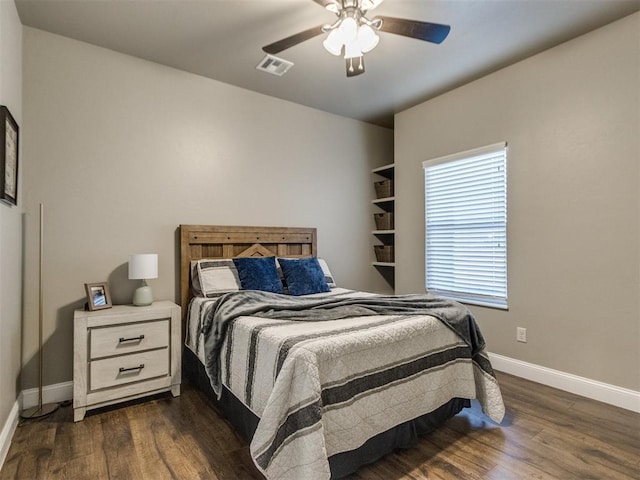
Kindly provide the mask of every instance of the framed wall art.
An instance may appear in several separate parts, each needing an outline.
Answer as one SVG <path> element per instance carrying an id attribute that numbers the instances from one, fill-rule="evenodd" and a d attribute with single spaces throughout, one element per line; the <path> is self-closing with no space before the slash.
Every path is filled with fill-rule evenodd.
<path id="1" fill-rule="evenodd" d="M 0 180 L 2 187 L 0 194 L 0 201 L 9 205 L 17 205 L 18 178 L 19 128 L 15 120 L 6 106 L 0 106 Z"/>

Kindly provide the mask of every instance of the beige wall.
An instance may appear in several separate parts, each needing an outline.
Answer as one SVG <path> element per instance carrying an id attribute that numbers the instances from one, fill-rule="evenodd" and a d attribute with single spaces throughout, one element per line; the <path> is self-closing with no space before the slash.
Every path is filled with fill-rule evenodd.
<path id="1" fill-rule="evenodd" d="M 636 14 L 504 69 L 397 115 L 395 119 L 397 293 L 424 291 L 424 238 L 423 160 L 501 141 L 508 141 L 508 244 L 509 312 L 473 307 L 488 343 L 488 350 L 505 356 L 638 391 L 640 387 L 640 269 L 640 179 L 639 108 L 640 64 L 640 14 Z M 516 326 L 527 327 L 528 343 L 516 343 Z"/>
<path id="2" fill-rule="evenodd" d="M 19 395 L 19 387 L 21 330 L 22 256 L 22 183 L 19 175 L 18 206 L 10 207 L 0 203 L 0 429 L 1 431 Z M 0 1 L 0 104 L 7 106 L 18 125 L 22 127 L 22 26 L 18 17 L 14 2 Z M 20 158 L 21 163 L 20 167 L 24 167 L 24 159 Z"/>
<path id="3" fill-rule="evenodd" d="M 319 254 L 326 258 L 341 286 L 373 290 L 385 287 L 371 266 L 371 168 L 389 162 L 393 154 L 393 131 L 304 107 L 30 28 L 25 28 L 24 63 L 25 154 L 31 167 L 26 172 L 26 274 L 25 387 L 35 385 L 31 357 L 37 308 L 36 282 L 37 212 L 39 201 L 45 204 L 45 330 L 47 367 L 45 385 L 72 379 L 72 311 L 84 302 L 84 282 L 109 281 L 114 303 L 129 303 L 136 282 L 126 279 L 128 254 L 148 252 L 159 253 L 159 278 L 150 282 L 156 298 L 177 300 L 176 228 L 181 224 L 308 226 L 318 228 Z"/>

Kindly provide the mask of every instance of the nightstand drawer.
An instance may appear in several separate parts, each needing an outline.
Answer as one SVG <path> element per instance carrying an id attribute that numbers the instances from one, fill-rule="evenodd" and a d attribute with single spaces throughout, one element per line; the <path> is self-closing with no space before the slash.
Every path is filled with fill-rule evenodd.
<path id="1" fill-rule="evenodd" d="M 157 377 L 169 375 L 169 348 L 150 351 L 134 354 L 98 360 L 94 360 L 90 362 L 90 383 L 89 390 L 95 390 L 122 385 L 133 382 L 137 382 Z"/>
<path id="2" fill-rule="evenodd" d="M 137 323 L 108 327 L 91 329 L 90 340 L 90 358 L 93 359 L 116 355 L 132 353 L 150 349 L 165 347 L 169 345 L 169 338 L 170 322 L 168 318 L 163 320 Z"/>

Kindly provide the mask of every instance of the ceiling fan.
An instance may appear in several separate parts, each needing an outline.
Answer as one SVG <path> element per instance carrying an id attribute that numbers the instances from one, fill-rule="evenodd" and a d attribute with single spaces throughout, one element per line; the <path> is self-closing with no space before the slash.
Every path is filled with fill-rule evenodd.
<path id="1" fill-rule="evenodd" d="M 376 32 L 380 31 L 399 35 L 439 44 L 446 38 L 450 30 L 450 26 L 413 20 L 384 16 L 375 17 L 371 20 L 366 16 L 368 12 L 381 4 L 383 0 L 312 0 L 329 11 L 337 15 L 338 19 L 334 23 L 314 27 L 290 36 L 263 47 L 263 51 L 271 55 L 275 55 L 287 49 L 323 33 L 329 33 L 323 43 L 325 49 L 335 56 L 343 56 L 346 62 L 347 77 L 352 77 L 364 73 L 364 54 L 372 50 L 379 43 L 379 38 Z"/>

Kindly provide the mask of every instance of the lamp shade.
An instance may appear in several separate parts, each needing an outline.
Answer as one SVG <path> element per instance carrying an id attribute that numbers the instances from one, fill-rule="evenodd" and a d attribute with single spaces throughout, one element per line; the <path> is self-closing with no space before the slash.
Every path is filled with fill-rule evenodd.
<path id="1" fill-rule="evenodd" d="M 150 279 L 158 277 L 158 254 L 135 254 L 130 256 L 128 268 L 128 279 Z"/>
<path id="2" fill-rule="evenodd" d="M 364 24 L 359 27 L 358 34 L 358 40 L 362 53 L 367 53 L 374 49 L 377 45 L 379 41 L 379 36 L 376 34 L 371 26 Z"/>
<path id="3" fill-rule="evenodd" d="M 328 52 L 336 56 L 340 56 L 342 52 L 343 43 L 343 38 L 341 30 L 337 28 L 332 30 L 324 41 L 323 45 Z"/>

